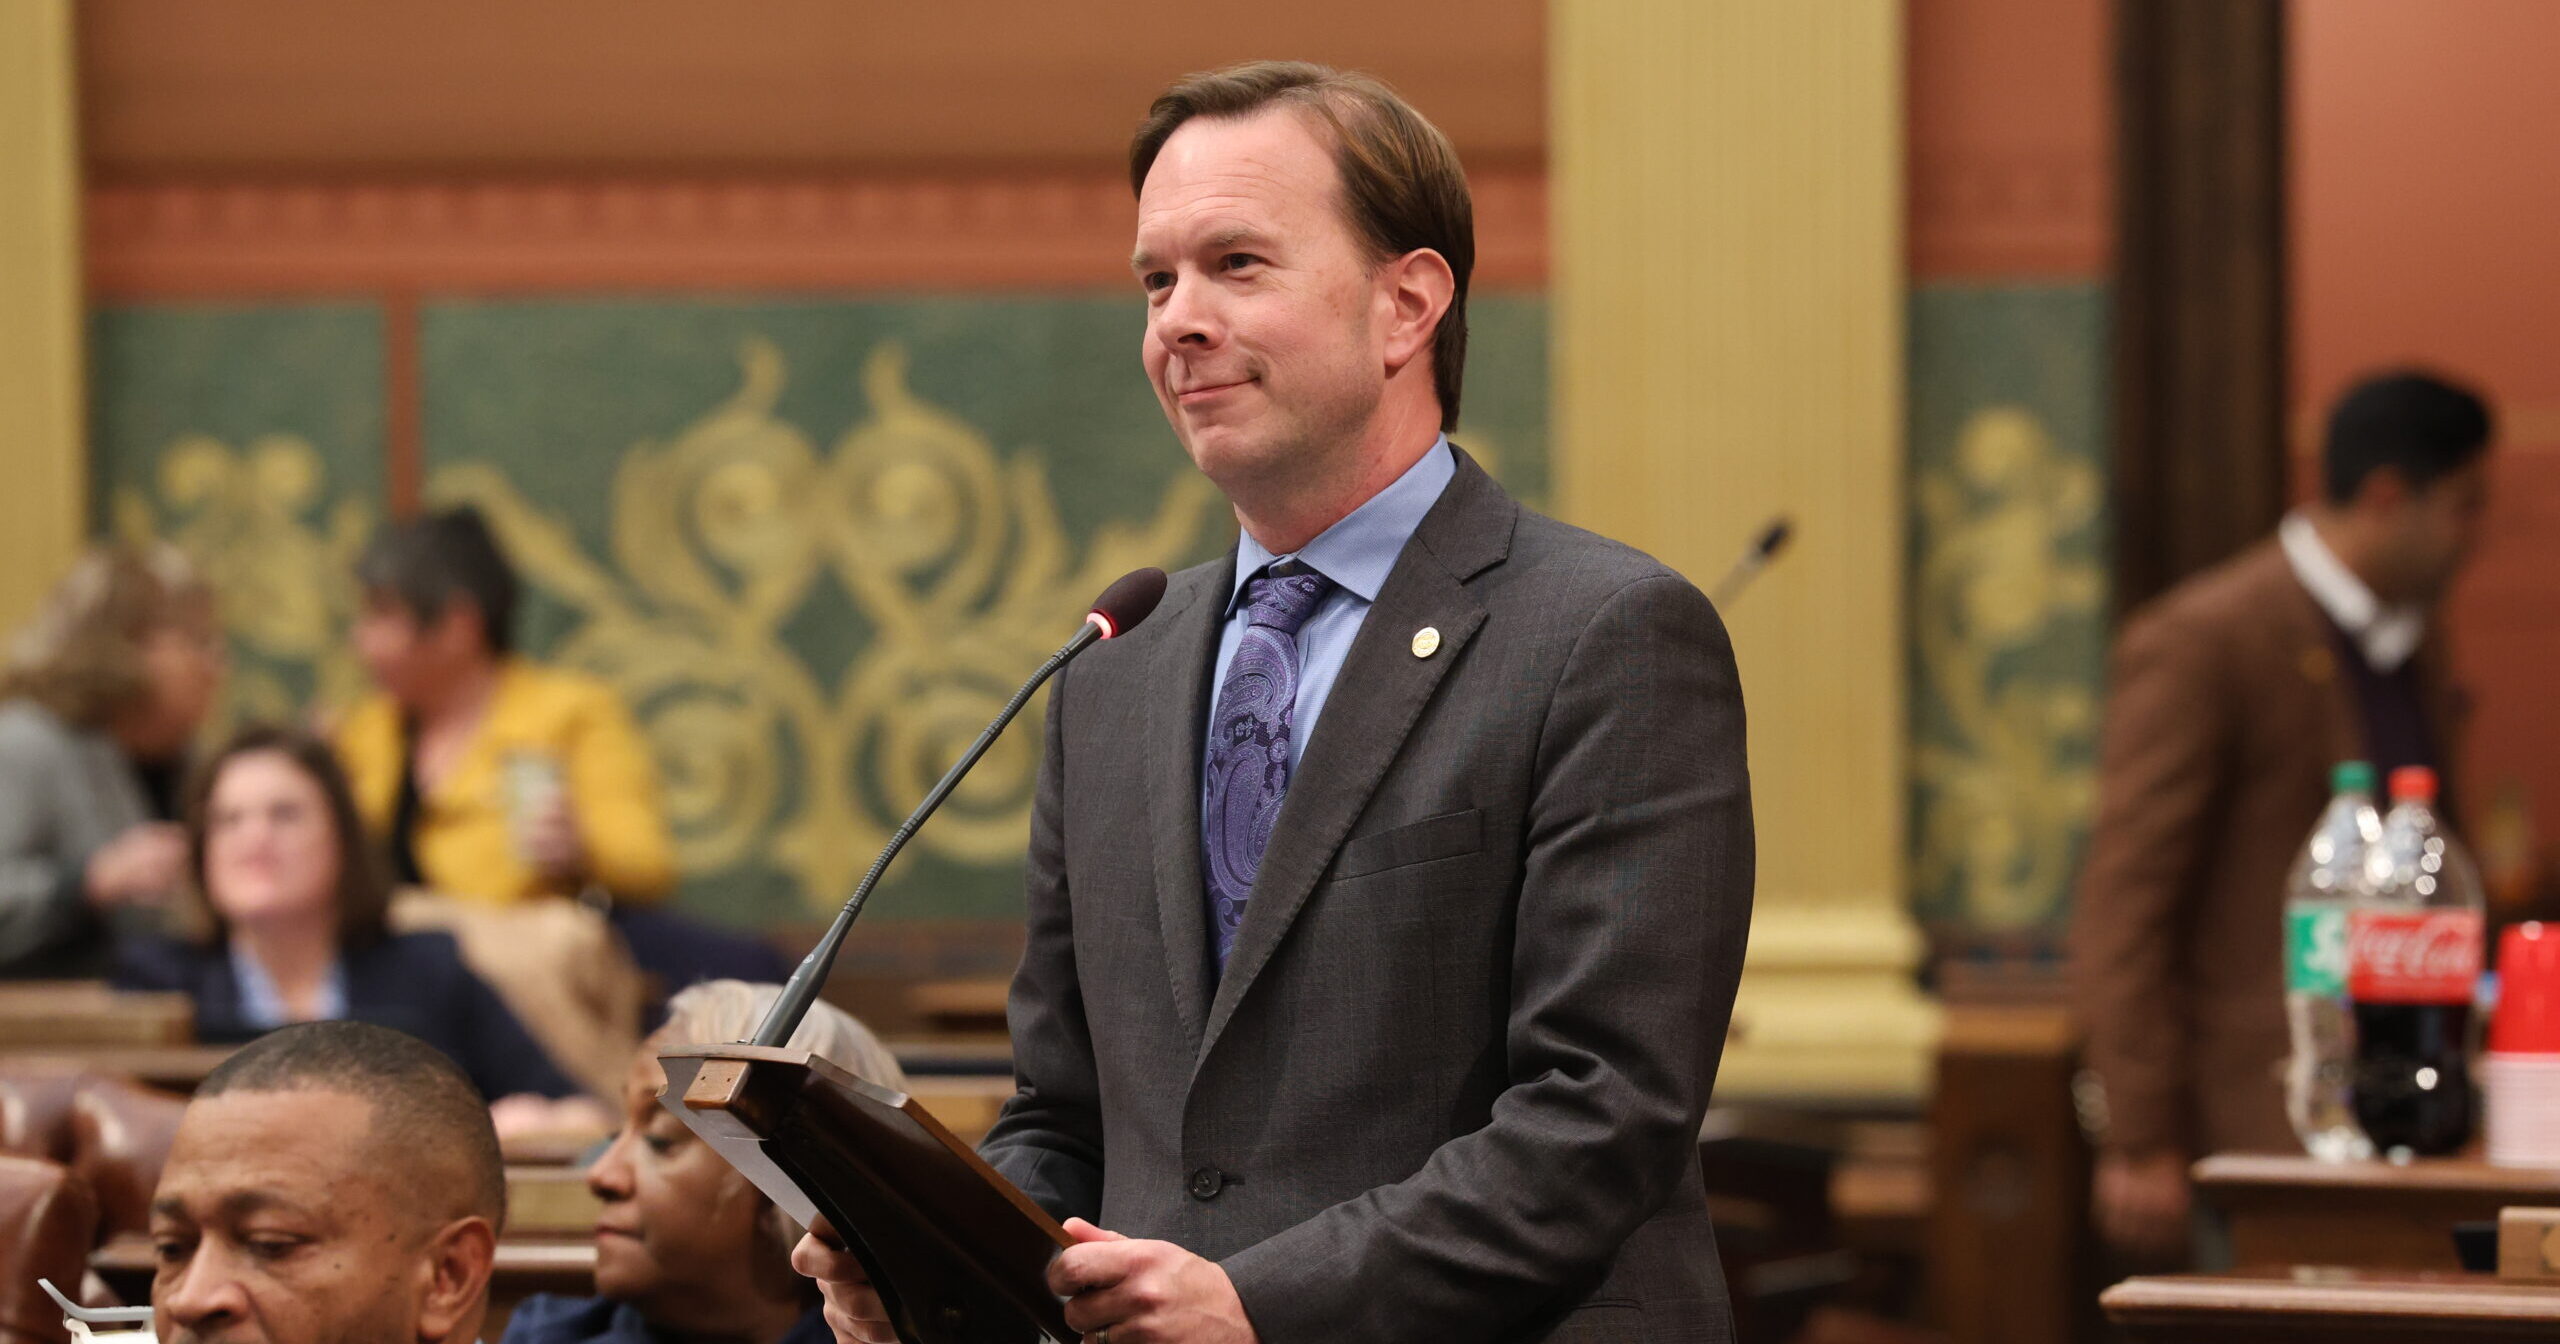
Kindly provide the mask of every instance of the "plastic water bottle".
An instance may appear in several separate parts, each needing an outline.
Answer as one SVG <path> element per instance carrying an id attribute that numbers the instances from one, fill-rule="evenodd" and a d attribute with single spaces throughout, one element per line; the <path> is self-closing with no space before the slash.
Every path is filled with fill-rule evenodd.
<path id="1" fill-rule="evenodd" d="M 2368 857 L 2370 896 L 2350 916 L 2349 985 L 2356 1021 L 2355 1115 L 2359 1126 L 2378 1149 L 2424 1156 L 2457 1152 L 2472 1134 L 2477 1112 L 2469 1066 L 2471 1026 L 2484 949 L 2484 893 L 2475 867 L 2459 841 L 2443 829 L 2433 811 L 2438 780 L 2423 766 L 2393 770 L 2390 785 L 2394 804 Z"/>
<path id="2" fill-rule="evenodd" d="M 2355 1118 L 2353 1084 L 2357 1047 L 2354 1016 L 2348 993 L 2350 910 L 2369 899 L 2374 868 L 2368 862 L 2384 831 L 2374 800 L 2374 769 L 2368 762 L 2340 762 L 2332 771 L 2333 797 L 2291 869 L 2285 907 L 2285 992 L 2292 1051 L 2285 1070 L 2287 1115 L 2306 1152 L 2323 1161 L 2352 1161 L 2371 1157 L 2374 1149 Z"/>

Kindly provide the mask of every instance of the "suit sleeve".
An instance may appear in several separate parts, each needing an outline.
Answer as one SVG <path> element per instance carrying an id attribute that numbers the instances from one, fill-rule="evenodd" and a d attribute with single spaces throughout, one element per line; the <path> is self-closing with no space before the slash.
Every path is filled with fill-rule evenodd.
<path id="1" fill-rule="evenodd" d="M 1024 956 L 1009 993 L 1008 1016 L 1018 1088 L 979 1149 L 985 1159 L 1053 1217 L 1099 1219 L 1102 1191 L 1102 1140 L 1097 1072 L 1077 969 L 1064 847 L 1066 673 L 1051 684 L 1044 719 L 1044 756 L 1038 776 L 1027 857 L 1027 934 Z"/>
<path id="2" fill-rule="evenodd" d="M 1359 1195 L 1222 1262 L 1264 1340 L 1393 1341 L 1496 1338 L 1561 1295 L 1596 1284 L 1628 1236 L 1655 1214 L 1691 1167 L 1738 980 L 1752 899 L 1754 854 L 1740 689 L 1729 643 L 1708 601 L 1684 580 L 1666 575 L 1636 580 L 1597 606 L 1568 658 L 1541 731 L 1524 830 L 1507 1040 L 1509 1081 L 1484 1127 L 1441 1146 L 1412 1178 Z"/>
<path id="3" fill-rule="evenodd" d="M 2107 1148 L 2134 1153 L 2191 1150 L 2190 1095 L 2180 1067 L 2191 1026 L 2180 932 L 2196 881 L 2203 832 L 2228 732 L 2213 642 L 2158 615 L 2129 625 L 2114 654 L 2100 750 L 2098 807 L 2068 936 L 2072 975 L 2085 1038 L 2084 1057 L 2103 1085 L 2107 1104 Z"/>

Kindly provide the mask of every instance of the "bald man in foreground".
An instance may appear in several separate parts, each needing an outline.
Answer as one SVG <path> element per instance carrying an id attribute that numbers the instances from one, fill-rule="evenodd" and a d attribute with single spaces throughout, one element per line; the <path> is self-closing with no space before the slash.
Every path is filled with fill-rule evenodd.
<path id="1" fill-rule="evenodd" d="M 394 1030 L 350 1020 L 290 1026 L 254 1040 L 208 1076 L 186 1111 L 152 1203 L 151 1228 L 157 1263 L 151 1299 L 162 1344 L 437 1344 L 478 1339 L 506 1197 L 502 1161 L 485 1103 L 466 1077 L 439 1050 Z"/>

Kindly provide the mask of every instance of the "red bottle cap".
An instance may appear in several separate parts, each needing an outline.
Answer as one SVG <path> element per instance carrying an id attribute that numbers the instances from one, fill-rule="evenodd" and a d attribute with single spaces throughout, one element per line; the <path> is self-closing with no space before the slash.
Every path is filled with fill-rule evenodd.
<path id="1" fill-rule="evenodd" d="M 2389 777 L 2389 793 L 2394 801 L 2414 800 L 2431 804 L 2437 796 L 2438 782 L 2436 773 L 2432 768 L 2421 766 L 2407 766 L 2391 770 Z"/>

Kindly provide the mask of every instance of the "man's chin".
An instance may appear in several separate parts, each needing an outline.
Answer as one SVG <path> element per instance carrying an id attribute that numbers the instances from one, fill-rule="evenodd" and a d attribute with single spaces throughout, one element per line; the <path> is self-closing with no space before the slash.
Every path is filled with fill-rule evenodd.
<path id="1" fill-rule="evenodd" d="M 1276 452 L 1265 436 L 1250 433 L 1240 426 L 1221 425 L 1206 427 L 1194 426 L 1181 436 L 1189 456 L 1201 472 L 1223 488 L 1232 489 L 1235 484 L 1250 481 L 1273 468 L 1276 459 L 1286 455 Z"/>

